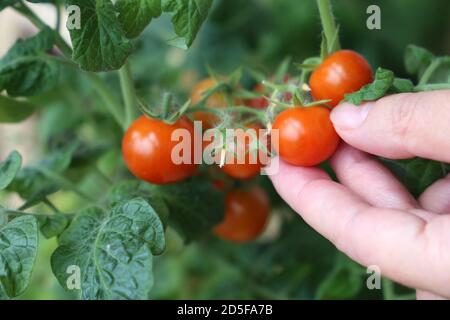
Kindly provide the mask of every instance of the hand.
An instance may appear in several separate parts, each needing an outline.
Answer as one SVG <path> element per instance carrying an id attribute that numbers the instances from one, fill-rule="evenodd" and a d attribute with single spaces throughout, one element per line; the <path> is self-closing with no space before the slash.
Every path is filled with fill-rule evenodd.
<path id="1" fill-rule="evenodd" d="M 283 199 L 313 227 L 352 259 L 366 266 L 378 265 L 383 275 L 407 286 L 427 291 L 450 298 L 450 177 L 435 182 L 416 201 L 393 175 L 374 158 L 367 153 L 395 159 L 418 156 L 450 163 L 450 90 L 392 95 L 358 107 L 343 102 L 332 111 L 331 118 L 338 133 L 344 141 L 330 161 L 340 183 L 333 182 L 325 172 L 318 168 L 295 167 L 280 161 L 279 173 L 271 176 L 273 184 Z M 418 291 L 418 298 L 436 297 L 424 291 Z"/>

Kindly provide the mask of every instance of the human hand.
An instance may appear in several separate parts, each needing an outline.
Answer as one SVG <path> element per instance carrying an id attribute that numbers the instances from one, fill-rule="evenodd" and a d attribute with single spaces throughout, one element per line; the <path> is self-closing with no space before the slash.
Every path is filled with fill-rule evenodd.
<path id="1" fill-rule="evenodd" d="M 414 199 L 397 179 L 370 154 L 396 159 L 418 156 L 450 163 L 450 90 L 392 95 L 357 107 L 345 102 L 335 108 L 331 114 L 332 121 L 338 133 L 346 143 L 342 144 L 329 162 L 341 183 L 335 183 L 322 169 L 291 166 L 281 160 L 278 173 L 270 176 L 276 189 L 283 199 L 315 229 L 351 258 L 365 266 L 378 265 L 383 275 L 407 286 L 420 289 L 417 294 L 418 298 L 437 297 L 424 291 L 450 298 L 450 176 L 436 182 L 425 190 L 418 199 Z"/>

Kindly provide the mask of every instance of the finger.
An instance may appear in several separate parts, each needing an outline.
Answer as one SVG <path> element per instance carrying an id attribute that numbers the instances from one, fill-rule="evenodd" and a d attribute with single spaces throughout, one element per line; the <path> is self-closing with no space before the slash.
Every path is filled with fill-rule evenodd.
<path id="1" fill-rule="evenodd" d="M 448 176 L 435 182 L 424 191 L 419 198 L 419 203 L 424 209 L 439 213 L 450 214 L 450 174 Z"/>
<path id="2" fill-rule="evenodd" d="M 374 158 L 365 153 L 354 148 L 344 143 L 343 142 L 331 159 L 330 163 L 340 182 L 373 206 L 385 208 L 408 209 L 418 206 L 417 202 L 401 183 L 397 180 L 391 172 Z"/>
<path id="3" fill-rule="evenodd" d="M 446 284 L 450 283 L 450 273 L 441 271 L 450 269 L 450 235 L 447 230 L 450 226 L 450 219 L 442 220 L 440 218 L 449 216 L 439 216 L 428 224 L 422 219 L 413 214 L 404 211 L 393 209 L 380 209 L 374 208 L 343 186 L 330 180 L 313 169 L 293 167 L 280 161 L 280 169 L 278 174 L 270 176 L 276 189 L 290 206 L 295 210 L 300 213 L 306 222 L 332 242 L 342 251 L 358 262 L 364 265 L 376 265 L 380 267 L 382 273 L 396 281 L 412 287 L 423 289 L 436 288 L 432 291 L 445 296 L 450 296 L 450 289 Z"/>
<path id="4" fill-rule="evenodd" d="M 446 298 L 442 297 L 430 292 L 421 290 L 417 290 L 416 293 L 416 299 L 419 300 L 446 300 Z"/>
<path id="5" fill-rule="evenodd" d="M 440 91 L 398 94 L 385 97 L 375 102 L 369 102 L 358 107 L 348 103 L 343 103 L 334 108 L 331 114 L 331 119 L 339 135 L 349 144 L 366 152 L 390 158 L 406 158 L 418 156 L 442 161 L 450 162 L 450 141 L 449 137 L 450 121 L 450 89 Z"/>

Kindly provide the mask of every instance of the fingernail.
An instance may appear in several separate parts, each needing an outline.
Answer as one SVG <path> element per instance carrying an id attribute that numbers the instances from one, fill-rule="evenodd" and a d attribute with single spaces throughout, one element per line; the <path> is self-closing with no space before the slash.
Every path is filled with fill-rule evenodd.
<path id="1" fill-rule="evenodd" d="M 361 126 L 366 119 L 370 110 L 374 107 L 374 102 L 368 102 L 360 106 L 356 106 L 347 102 L 340 104 L 333 109 L 330 116 L 334 126 L 343 129 L 355 129 Z"/>

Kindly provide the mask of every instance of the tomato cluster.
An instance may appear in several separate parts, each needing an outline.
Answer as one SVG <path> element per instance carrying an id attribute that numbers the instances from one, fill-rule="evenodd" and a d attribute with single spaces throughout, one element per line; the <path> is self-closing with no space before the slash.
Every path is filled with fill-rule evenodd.
<path id="1" fill-rule="evenodd" d="M 290 91 L 283 93 L 281 100 L 285 109 L 277 114 L 272 125 L 272 130 L 277 130 L 278 141 L 271 141 L 279 156 L 288 163 L 299 166 L 315 166 L 328 159 L 335 152 L 340 140 L 330 120 L 330 107 L 334 107 L 343 99 L 345 94 L 353 92 L 372 81 L 372 70 L 366 60 L 355 52 L 348 50 L 340 50 L 330 55 L 312 72 L 309 82 L 312 99 L 317 100 L 328 100 L 321 104 L 308 106 L 299 104 Z M 194 138 L 194 127 L 192 121 L 184 115 L 173 124 L 141 115 L 128 129 L 124 135 L 122 149 L 125 162 L 132 173 L 137 177 L 145 181 L 156 184 L 174 183 L 194 175 L 198 167 L 193 160 L 188 164 L 174 164 L 171 158 L 172 150 L 177 143 L 170 138 L 175 129 L 186 129 Z M 262 233 L 270 212 L 268 197 L 263 190 L 255 186 L 245 188 L 226 190 L 221 180 L 212 180 L 213 185 L 223 192 L 227 192 L 224 220 L 213 230 L 220 238 L 235 242 L 246 242 L 254 239 Z M 258 84 L 252 90 L 261 96 L 244 101 L 223 90 L 217 90 L 218 82 L 212 78 L 207 78 L 197 84 L 191 94 L 192 105 L 203 105 L 207 109 L 192 111 L 192 120 L 201 121 L 203 129 L 210 129 L 221 123 L 221 109 L 225 110 L 230 104 L 243 105 L 263 112 L 270 106 L 265 96 L 269 94 L 265 86 Z M 254 160 L 255 152 L 251 152 L 250 147 L 256 138 L 259 142 L 262 126 L 258 123 L 251 123 L 246 128 L 256 130 L 256 135 L 246 140 L 238 142 L 235 150 L 237 154 L 231 153 L 224 149 L 226 161 L 220 169 L 230 178 L 242 180 L 250 179 L 258 175 L 264 164 L 258 151 Z M 194 141 L 191 141 L 192 151 L 190 155 L 194 156 Z M 235 161 L 238 158 L 245 159 L 244 163 Z M 284 82 L 288 82 L 290 77 L 285 77 Z"/>

